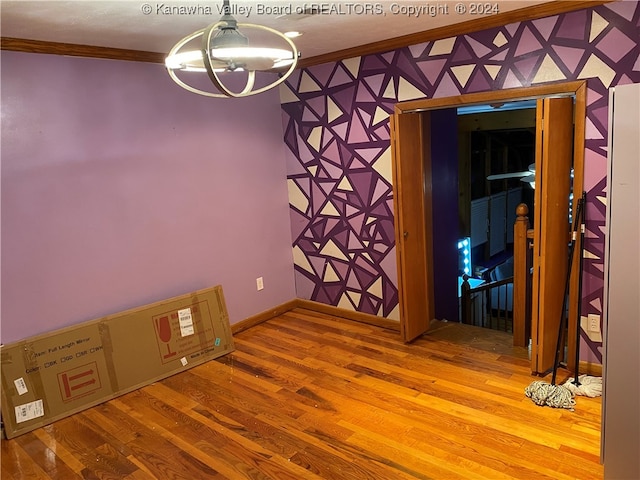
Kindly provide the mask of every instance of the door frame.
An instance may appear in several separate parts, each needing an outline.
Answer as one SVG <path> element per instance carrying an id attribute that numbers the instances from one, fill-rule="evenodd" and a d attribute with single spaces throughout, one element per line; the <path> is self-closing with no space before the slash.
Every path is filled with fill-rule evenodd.
<path id="1" fill-rule="evenodd" d="M 529 100 L 557 96 L 571 96 L 575 97 L 574 112 L 574 152 L 573 156 L 574 172 L 574 191 L 584 186 L 584 167 L 587 82 L 583 80 L 484 92 L 473 93 L 450 97 L 411 100 L 397 103 L 394 108 L 395 121 L 399 116 L 418 113 L 438 109 L 454 108 L 463 106 L 480 105 L 512 101 Z M 433 285 L 425 285 L 427 294 L 422 299 L 408 298 L 403 284 L 411 273 L 413 265 L 425 263 L 423 258 L 419 260 L 403 252 L 403 233 L 400 227 L 400 221 L 404 213 L 404 205 L 419 204 L 424 211 L 430 212 L 432 208 L 431 198 L 427 195 L 408 197 L 395 187 L 393 192 L 404 196 L 396 199 L 396 219 L 395 224 L 398 278 L 398 293 L 400 309 L 400 325 L 402 331 L 415 331 L 414 318 L 407 309 L 415 302 L 425 302 L 424 311 L 433 311 L 433 305 L 427 305 L 433 297 Z M 575 368 L 575 340 L 578 326 L 575 316 L 578 303 L 578 275 L 571 278 L 569 297 L 569 315 L 568 350 L 569 368 Z M 420 157 L 414 156 L 405 159 L 402 155 L 402 150 L 398 148 L 392 135 L 393 171 L 398 172 L 398 164 L 415 162 Z M 426 191 L 431 189 L 430 165 L 420 165 L 413 171 L 422 171 Z M 429 248 L 425 252 L 427 265 L 433 265 L 433 251 Z M 575 268 L 579 259 L 580 245 L 576 245 L 572 264 Z M 422 229 L 430 232 L 425 220 L 419 219 L 423 222 Z M 576 201 L 573 206 L 575 219 Z M 427 319 L 427 328 L 431 319 Z"/>

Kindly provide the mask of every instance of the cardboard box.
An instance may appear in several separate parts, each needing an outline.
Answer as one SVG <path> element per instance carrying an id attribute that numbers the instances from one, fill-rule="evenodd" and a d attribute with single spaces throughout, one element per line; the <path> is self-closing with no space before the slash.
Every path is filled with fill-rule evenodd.
<path id="1" fill-rule="evenodd" d="M 1 408 L 6 436 L 12 438 L 123 394 L 233 351 L 234 347 L 227 311 L 221 286 L 216 286 L 52 332 L 0 347 L 2 381 Z"/>

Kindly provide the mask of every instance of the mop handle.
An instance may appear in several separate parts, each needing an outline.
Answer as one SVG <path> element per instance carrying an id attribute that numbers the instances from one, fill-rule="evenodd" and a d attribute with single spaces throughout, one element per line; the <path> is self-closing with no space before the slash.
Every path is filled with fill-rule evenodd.
<path id="1" fill-rule="evenodd" d="M 581 228 L 578 271 L 579 272 L 578 283 L 578 300 L 576 318 L 577 316 L 576 331 L 575 366 L 574 385 L 580 386 L 579 375 L 580 343 L 581 339 L 581 323 L 582 301 L 583 260 L 585 231 L 586 217 L 585 213 L 586 209 L 586 192 L 583 191 L 581 199 L 578 202 L 582 202 L 581 217 L 575 221 L 580 221 Z"/>
<path id="2" fill-rule="evenodd" d="M 583 197 L 578 200 L 576 211 L 576 217 L 574 220 L 572 228 L 572 239 L 568 259 L 568 266 L 564 293 L 562 306 L 560 314 L 560 319 L 555 353 L 552 376 L 551 384 L 555 385 L 561 347 L 562 334 L 565 327 L 565 317 L 568 324 L 568 317 L 565 316 L 565 312 L 567 304 L 567 298 L 569 291 L 571 273 L 573 261 L 573 256 L 577 237 L 576 235 L 578 223 L 582 214 L 584 194 Z"/>

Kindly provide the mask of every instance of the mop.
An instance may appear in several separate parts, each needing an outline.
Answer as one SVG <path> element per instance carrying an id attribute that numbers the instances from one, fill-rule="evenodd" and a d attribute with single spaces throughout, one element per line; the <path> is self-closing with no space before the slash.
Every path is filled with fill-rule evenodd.
<path id="1" fill-rule="evenodd" d="M 602 396 L 602 378 L 585 375 L 579 375 L 579 363 L 581 332 L 580 334 L 581 327 L 579 323 L 576 328 L 577 336 L 576 341 L 575 364 L 575 378 L 567 380 L 563 386 L 569 390 L 575 395 L 591 397 Z M 581 319 L 582 280 L 583 268 L 582 264 L 583 258 L 583 252 L 585 228 L 584 215 L 583 216 L 581 226 L 581 246 L 579 268 L 578 295 L 577 318 Z M 583 192 L 582 201 L 583 209 L 586 204 L 586 193 Z"/>
<path id="2" fill-rule="evenodd" d="M 569 390 L 575 395 L 578 395 L 590 397 L 597 397 L 602 395 L 602 377 L 589 376 L 585 374 L 579 376 L 573 380 L 569 379 L 563 386 Z"/>
<path id="3" fill-rule="evenodd" d="M 573 391 L 565 385 L 556 385 L 556 378 L 563 335 L 565 323 L 569 319 L 565 315 L 569 290 L 573 258 L 577 237 L 577 224 L 583 224 L 583 212 L 586 195 L 583 191 L 582 197 L 578 201 L 576 212 L 576 217 L 574 222 L 568 259 L 568 267 L 560 321 L 553 367 L 552 379 L 550 384 L 543 381 L 533 381 L 525 390 L 525 395 L 538 405 L 542 406 L 547 405 L 556 408 L 563 408 L 574 411 L 575 402 Z M 576 382 L 578 378 L 576 373 Z M 573 387 L 577 387 L 574 383 Z"/>

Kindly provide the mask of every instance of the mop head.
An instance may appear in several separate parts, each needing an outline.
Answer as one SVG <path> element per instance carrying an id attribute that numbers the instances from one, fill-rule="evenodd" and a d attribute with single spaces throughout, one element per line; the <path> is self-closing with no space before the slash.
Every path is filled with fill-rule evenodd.
<path id="1" fill-rule="evenodd" d="M 525 395 L 533 400 L 533 402 L 540 406 L 547 405 L 556 408 L 564 408 L 573 411 L 576 403 L 573 397 L 573 393 L 568 389 L 560 385 L 554 385 L 541 381 L 533 381 L 525 390 Z"/>
<path id="2" fill-rule="evenodd" d="M 578 378 L 578 383 L 574 384 L 574 379 L 569 379 L 563 386 L 569 390 L 575 395 L 578 395 L 590 397 L 597 397 L 602 395 L 602 378 L 585 375 L 580 375 Z"/>

